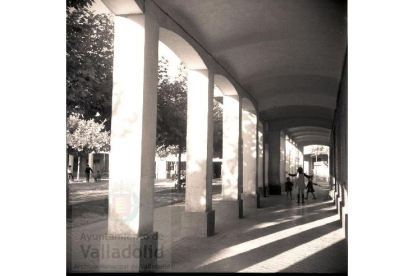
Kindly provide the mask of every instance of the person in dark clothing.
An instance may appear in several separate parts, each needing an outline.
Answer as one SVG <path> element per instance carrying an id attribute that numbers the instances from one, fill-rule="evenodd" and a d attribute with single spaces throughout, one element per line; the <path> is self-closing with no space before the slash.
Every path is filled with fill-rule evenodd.
<path id="1" fill-rule="evenodd" d="M 304 199 L 308 199 L 308 194 L 311 193 L 312 193 L 313 197 L 313 199 L 317 199 L 316 198 L 314 194 L 314 190 L 313 185 L 318 185 L 318 184 L 313 182 L 311 177 L 309 180 L 306 188 L 307 190 L 306 198 Z"/>
<path id="2" fill-rule="evenodd" d="M 90 176 L 90 172 L 94 173 L 94 172 L 90 167 L 88 164 L 85 170 L 87 183 L 88 181 L 89 183 Z"/>
<path id="3" fill-rule="evenodd" d="M 289 194 L 290 196 L 291 201 L 293 199 L 292 196 L 293 183 L 291 182 L 289 177 L 286 178 L 287 181 L 285 183 L 285 190 L 287 195 L 287 199 L 289 199 Z"/>
<path id="4" fill-rule="evenodd" d="M 97 171 L 97 173 L 94 177 L 96 183 L 97 182 L 101 181 L 101 176 L 102 176 L 100 172 L 101 171 Z"/>

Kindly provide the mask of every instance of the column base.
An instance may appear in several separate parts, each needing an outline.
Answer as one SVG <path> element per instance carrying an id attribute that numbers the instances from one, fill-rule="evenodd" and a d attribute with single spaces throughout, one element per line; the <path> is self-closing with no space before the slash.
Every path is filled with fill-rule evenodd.
<path id="1" fill-rule="evenodd" d="M 267 197 L 268 193 L 267 188 L 265 185 L 264 187 L 259 187 L 258 189 L 258 193 L 261 195 L 259 196 L 266 197 Z"/>
<path id="2" fill-rule="evenodd" d="M 339 208 L 338 212 L 340 217 L 341 226 L 345 233 L 345 237 L 347 240 L 348 234 L 348 217 L 347 208 L 342 200 L 340 200 L 339 203 Z"/>
<path id="3" fill-rule="evenodd" d="M 338 193 L 336 192 L 335 191 L 334 198 L 334 202 L 335 206 L 337 209 L 338 211 L 339 207 L 339 202 L 341 201 Z"/>
<path id="4" fill-rule="evenodd" d="M 348 239 L 348 213 L 346 213 L 345 216 L 345 221 L 344 225 L 345 229 L 345 237 L 347 241 Z"/>
<path id="5" fill-rule="evenodd" d="M 162 252 L 158 252 L 158 232 L 153 232 L 142 237 L 122 235 L 104 235 L 100 237 L 100 245 L 97 254 L 99 254 L 99 272 L 154 272 L 156 269 L 158 257 L 162 256 Z M 94 254 L 92 251 L 90 255 Z"/>
<path id="6" fill-rule="evenodd" d="M 346 228 L 345 226 L 346 222 L 347 210 L 346 210 L 347 208 L 345 207 L 343 202 L 341 202 L 340 207 L 340 218 L 342 226 L 342 228 Z"/>
<path id="7" fill-rule="evenodd" d="M 243 216 L 243 200 L 223 200 L 218 203 L 216 207 L 215 206 L 218 215 L 216 215 L 222 219 L 226 219 L 224 220 L 231 219 L 242 218 Z"/>
<path id="8" fill-rule="evenodd" d="M 341 209 L 342 202 L 341 198 L 338 198 L 336 204 L 337 213 L 339 216 L 341 220 L 342 212 L 342 207 Z"/>
<path id="9" fill-rule="evenodd" d="M 215 210 L 208 212 L 184 212 L 182 216 L 182 236 L 202 237 L 206 237 L 214 235 L 215 223 Z"/>
<path id="10" fill-rule="evenodd" d="M 269 185 L 269 194 L 272 195 L 281 195 L 281 186 L 279 185 Z"/>
<path id="11" fill-rule="evenodd" d="M 243 207 L 244 208 L 260 208 L 260 195 L 258 194 L 252 194 L 242 193 Z"/>

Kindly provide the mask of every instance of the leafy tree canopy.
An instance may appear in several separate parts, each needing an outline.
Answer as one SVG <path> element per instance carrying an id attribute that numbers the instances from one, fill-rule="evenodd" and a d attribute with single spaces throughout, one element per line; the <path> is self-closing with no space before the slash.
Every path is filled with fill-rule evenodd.
<path id="1" fill-rule="evenodd" d="M 89 7 L 94 3 L 94 0 L 67 0 L 66 3 L 67 8 L 73 8 L 78 9 L 82 8 Z"/>
<path id="2" fill-rule="evenodd" d="M 311 154 L 314 155 L 329 154 L 329 147 L 321 145 L 316 145 L 312 146 L 311 150 Z"/>
<path id="3" fill-rule="evenodd" d="M 112 80 L 113 60 L 113 45 L 114 29 L 113 16 L 109 14 L 96 14 L 87 8 L 94 2 L 90 0 L 67 0 L 66 19 L 67 26 L 66 35 L 66 52 L 67 62 L 66 66 L 67 106 L 67 116 L 73 113 L 82 114 L 86 119 L 93 118 L 98 114 L 97 120 L 109 122 L 111 115 Z M 108 122 L 106 126 L 108 130 L 110 126 Z"/>
<path id="4" fill-rule="evenodd" d="M 186 69 L 182 63 L 179 69 L 179 73 L 176 78 L 171 80 L 168 74 L 169 62 L 163 57 L 159 62 L 159 67 L 158 76 L 159 80 L 158 84 L 157 123 L 157 152 L 160 157 L 164 157 L 170 154 L 176 155 L 185 152 L 187 123 L 187 76 Z M 222 102 L 221 98 L 215 98 L 213 108 L 214 136 L 213 141 L 214 157 L 222 157 L 222 118 L 223 114 L 222 109 Z"/>
<path id="5" fill-rule="evenodd" d="M 165 156 L 169 154 L 176 154 L 184 152 L 186 144 L 187 110 L 187 77 L 184 66 L 182 63 L 178 77 L 172 80 L 169 79 L 168 72 L 169 63 L 167 59 L 163 58 L 159 61 L 158 82 L 157 120 L 157 153 L 161 156 Z"/>
<path id="6" fill-rule="evenodd" d="M 90 153 L 95 152 L 95 153 L 102 152 L 108 152 L 110 148 L 109 144 L 110 140 L 110 136 L 109 132 L 105 130 L 104 122 L 99 123 L 92 119 L 86 120 L 82 118 L 82 115 L 78 114 L 71 114 L 67 119 L 67 134 L 66 132 L 67 151 L 68 153 L 77 156 L 84 156 Z"/>
<path id="7" fill-rule="evenodd" d="M 218 158 L 222 158 L 222 154 L 223 132 L 223 105 L 222 100 L 224 99 L 220 97 L 221 98 L 215 98 L 213 105 L 213 120 L 214 124 L 213 139 L 213 157 Z"/>

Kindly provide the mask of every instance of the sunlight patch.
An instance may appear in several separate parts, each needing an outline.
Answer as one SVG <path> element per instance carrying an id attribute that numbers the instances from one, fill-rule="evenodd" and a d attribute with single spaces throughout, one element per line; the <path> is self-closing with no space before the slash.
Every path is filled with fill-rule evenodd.
<path id="1" fill-rule="evenodd" d="M 334 222 L 339 220 L 338 216 L 334 215 L 326 218 L 311 222 L 306 224 L 300 225 L 284 230 L 268 235 L 255 239 L 238 244 L 218 251 L 215 255 L 211 257 L 199 265 L 197 268 L 228 258 L 244 253 L 276 241 L 281 240 L 300 233 L 320 226 Z"/>
<path id="2" fill-rule="evenodd" d="M 319 252 L 328 247 L 345 239 L 344 232 L 341 228 L 319 238 L 300 245 L 280 254 L 276 255 L 275 257 L 271 258 L 239 271 L 240 272 L 255 272 L 261 269 L 259 267 L 275 267 L 275 264 L 277 264 L 277 270 L 272 272 L 278 272 L 287 268 Z"/>

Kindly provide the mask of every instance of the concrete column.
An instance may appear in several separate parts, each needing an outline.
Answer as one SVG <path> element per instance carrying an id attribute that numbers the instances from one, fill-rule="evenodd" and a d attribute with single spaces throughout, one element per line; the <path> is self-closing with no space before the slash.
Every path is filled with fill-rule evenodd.
<path id="1" fill-rule="evenodd" d="M 212 160 L 213 150 L 213 103 L 214 81 L 214 74 L 208 70 L 188 70 L 188 77 L 187 116 L 187 147 L 186 188 L 186 197 L 185 212 L 182 218 L 182 231 L 183 235 L 192 236 L 199 236 L 206 237 L 214 234 L 215 214 L 212 208 L 212 184 L 213 164 Z"/>
<path id="2" fill-rule="evenodd" d="M 166 160 L 162 159 L 160 159 L 158 163 L 158 178 L 161 179 L 165 179 L 167 178 L 166 169 L 167 169 L 166 166 Z"/>
<path id="3" fill-rule="evenodd" d="M 300 160 L 300 164 L 302 167 L 303 169 L 304 167 L 304 147 L 301 147 L 300 149 L 299 156 Z"/>
<path id="4" fill-rule="evenodd" d="M 263 197 L 265 196 L 264 186 L 263 171 L 263 158 L 264 154 L 263 139 L 263 126 L 259 121 L 258 126 L 258 138 L 257 143 L 258 153 L 257 164 L 258 162 L 257 169 L 257 180 L 258 190 L 259 194 Z"/>
<path id="5" fill-rule="evenodd" d="M 222 218 L 243 218 L 243 201 L 241 200 L 242 180 L 242 153 L 241 124 L 241 102 L 239 96 L 223 96 L 223 146 L 222 179 L 222 199 L 217 206 L 217 213 Z"/>
<path id="6" fill-rule="evenodd" d="M 74 156 L 69 154 L 68 161 L 68 166 L 71 166 L 72 167 L 72 171 L 73 171 L 74 163 Z"/>
<path id="7" fill-rule="evenodd" d="M 108 237 L 103 237 L 100 242 L 102 247 L 116 248 L 120 251 L 127 249 L 141 253 L 129 258 L 120 257 L 115 259 L 107 258 L 100 259 L 100 263 L 106 266 L 100 270 L 106 272 L 111 271 L 108 265 L 116 265 L 126 267 L 114 270 L 118 272 L 145 271 L 150 266 L 156 264 L 156 254 L 144 254 L 144 251 L 149 249 L 153 252 L 157 247 L 158 234 L 153 232 L 154 212 L 154 200 L 155 156 L 158 68 L 158 53 L 159 25 L 150 14 L 133 14 L 135 15 L 115 16 L 114 21 L 114 58 L 113 83 L 111 138 L 111 153 L 109 189 Z"/>
<path id="8" fill-rule="evenodd" d="M 260 198 L 257 192 L 257 124 L 257 115 L 250 111 L 244 110 L 242 111 L 243 151 L 243 192 L 242 196 L 244 208 L 258 208 L 260 203 Z"/>
<path id="9" fill-rule="evenodd" d="M 264 161 L 264 175 L 265 173 L 264 180 L 266 190 L 266 194 L 268 194 L 268 189 L 267 191 L 269 184 L 269 150 L 269 144 L 267 143 L 265 144 Z"/>
<path id="10" fill-rule="evenodd" d="M 88 164 L 91 169 L 94 170 L 93 165 L 93 158 L 94 154 L 92 153 L 91 152 L 88 156 Z"/>
<path id="11" fill-rule="evenodd" d="M 311 161 L 312 163 L 311 156 L 309 155 L 303 155 L 303 164 L 304 162 L 303 167 L 304 165 L 303 170 L 304 170 L 306 174 L 311 174 Z"/>
<path id="12" fill-rule="evenodd" d="M 281 176 L 280 175 L 280 168 L 281 154 L 280 150 L 281 144 L 281 138 L 280 131 L 276 130 L 270 129 L 269 134 L 269 173 L 268 171 L 269 179 L 269 194 L 278 194 L 278 190 L 276 186 L 281 184 L 280 181 Z"/>
<path id="13" fill-rule="evenodd" d="M 285 133 L 282 131 L 280 131 L 280 148 L 279 146 L 280 152 L 279 171 L 279 179 L 281 186 L 281 191 L 283 192 L 285 191 L 286 171 L 286 144 Z"/>
<path id="14" fill-rule="evenodd" d="M 79 156 L 77 160 L 77 180 L 81 179 L 80 178 L 81 164 L 81 157 Z"/>

